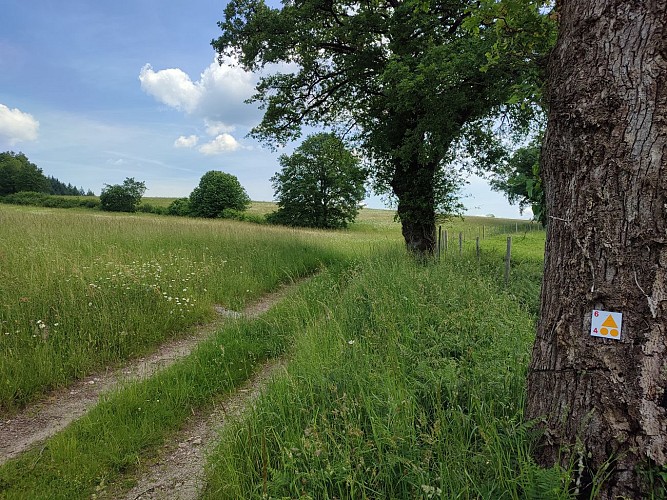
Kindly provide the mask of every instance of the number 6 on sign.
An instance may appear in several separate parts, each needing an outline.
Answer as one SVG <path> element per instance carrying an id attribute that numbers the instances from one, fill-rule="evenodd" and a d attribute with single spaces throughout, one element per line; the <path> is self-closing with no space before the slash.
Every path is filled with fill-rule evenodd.
<path id="1" fill-rule="evenodd" d="M 598 310 L 594 310 L 591 319 L 591 335 L 593 336 L 607 338 L 616 340 L 620 340 L 622 321 L 622 313 Z"/>

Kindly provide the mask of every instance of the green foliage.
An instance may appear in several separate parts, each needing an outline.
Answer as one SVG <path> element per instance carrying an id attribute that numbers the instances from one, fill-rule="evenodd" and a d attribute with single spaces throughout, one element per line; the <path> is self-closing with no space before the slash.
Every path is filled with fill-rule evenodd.
<path id="1" fill-rule="evenodd" d="M 126 178 L 122 185 L 105 185 L 100 195 L 101 209 L 107 211 L 130 212 L 135 212 L 146 189 L 145 182 L 137 181 L 133 178 Z"/>
<path id="2" fill-rule="evenodd" d="M 166 212 L 168 215 L 181 216 L 190 216 L 190 205 L 189 198 L 184 197 L 173 200 L 167 207 Z"/>
<path id="3" fill-rule="evenodd" d="M 517 149 L 513 154 L 496 169 L 490 182 L 492 189 L 504 192 L 508 200 L 512 204 L 518 203 L 521 211 L 530 206 L 535 219 L 546 226 L 547 218 L 542 179 L 540 171 L 541 136 L 531 142 L 528 146 Z"/>
<path id="4" fill-rule="evenodd" d="M 258 224 L 267 224 L 267 217 L 261 214 L 249 213 L 245 211 L 240 211 L 232 209 L 226 209 L 222 211 L 220 218 L 226 219 L 235 220 L 243 222 L 248 222 Z"/>
<path id="5" fill-rule="evenodd" d="M 209 171 L 203 175 L 198 186 L 192 192 L 189 197 L 190 215 L 197 217 L 213 218 L 221 217 L 224 210 L 229 209 L 240 211 L 245 211 L 250 204 L 250 199 L 245 190 L 241 185 L 236 176 L 231 174 L 219 171 Z"/>
<path id="6" fill-rule="evenodd" d="M 0 196 L 26 191 L 34 192 L 49 193 L 51 188 L 49 181 L 35 164 L 31 163 L 23 153 L 16 153 L 8 151 L 0 153 Z"/>
<path id="7" fill-rule="evenodd" d="M 416 250 L 432 251 L 436 207 L 451 205 L 452 190 L 458 185 L 456 171 L 441 172 L 452 159 L 451 145 L 467 136 L 481 119 L 502 114 L 506 123 L 525 128 L 539 103 L 545 57 L 555 38 L 554 23 L 539 10 L 548 2 L 530 0 L 425 2 L 421 0 L 379 2 L 355 2 L 307 0 L 300 2 L 284 2 L 281 8 L 270 7 L 262 0 L 232 0 L 226 6 L 221 36 L 212 43 L 223 61 L 226 56 L 238 61 L 246 70 L 255 71 L 269 64 L 284 63 L 294 71 L 262 76 L 253 99 L 266 109 L 262 121 L 251 134 L 270 143 L 283 143 L 299 136 L 303 125 L 334 125 L 350 131 L 371 162 L 376 191 L 395 194 L 407 244 L 410 237 L 426 239 Z"/>
<path id="8" fill-rule="evenodd" d="M 301 226 L 321 228 L 341 228 L 354 221 L 359 210 L 359 204 L 365 196 L 364 186 L 366 175 L 360 165 L 360 160 L 347 150 L 343 141 L 333 134 L 321 133 L 307 137 L 292 155 L 283 155 L 278 158 L 283 170 L 271 178 L 279 207 L 278 211 L 269 217 L 271 222 L 292 226 Z"/>
<path id="9" fill-rule="evenodd" d="M 150 213 L 158 215 L 167 215 L 167 208 L 161 206 L 155 205 L 148 203 L 141 203 L 136 210 L 143 213 Z"/>
<path id="10" fill-rule="evenodd" d="M 58 195 L 77 196 L 86 196 L 87 194 L 82 188 L 78 188 L 70 184 L 65 184 L 56 178 L 49 175 L 47 178 L 50 184 L 50 194 Z M 87 193 L 91 193 L 90 189 Z"/>
<path id="11" fill-rule="evenodd" d="M 50 195 L 43 193 L 24 191 L 1 197 L 0 198 L 0 203 L 19 205 L 24 205 L 39 206 L 51 208 L 97 208 L 101 205 L 99 201 L 96 197 L 64 196 Z"/>

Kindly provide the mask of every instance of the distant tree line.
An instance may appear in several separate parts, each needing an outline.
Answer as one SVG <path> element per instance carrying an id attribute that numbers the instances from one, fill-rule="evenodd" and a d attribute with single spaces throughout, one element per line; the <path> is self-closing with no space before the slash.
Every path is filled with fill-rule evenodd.
<path id="1" fill-rule="evenodd" d="M 48 176 L 47 179 L 49 180 L 51 187 L 50 194 L 58 195 L 71 196 L 94 196 L 94 193 L 90 189 L 86 191 L 81 187 L 74 186 L 70 183 L 66 184 L 63 182 L 52 176 Z"/>
<path id="2" fill-rule="evenodd" d="M 4 203 L 62 208 L 84 207 L 119 212 L 142 212 L 166 215 L 231 219 L 249 222 L 328 229 L 345 227 L 355 219 L 365 195 L 366 171 L 361 167 L 359 158 L 348 150 L 344 141 L 332 133 L 319 133 L 306 138 L 292 155 L 283 155 L 278 159 L 282 168 L 272 179 L 279 210 L 265 216 L 245 212 L 252 201 L 236 176 L 225 172 L 214 170 L 206 172 L 188 197 L 176 199 L 168 207 L 156 206 L 141 201 L 147 189 L 145 182 L 127 178 L 120 184 L 105 184 L 98 199 L 79 199 L 78 196 L 95 196 L 92 192 L 63 182 L 52 176 L 47 176 L 22 153 L 6 152 L 0 154 L 0 202 Z"/>
<path id="3" fill-rule="evenodd" d="M 0 153 L 0 196 L 6 196 L 21 192 L 31 192 L 58 195 L 85 196 L 95 196 L 91 190 L 86 191 L 82 188 L 78 188 L 69 183 L 65 184 L 53 176 L 45 176 L 42 170 L 29 160 L 25 154 L 7 151 Z"/>

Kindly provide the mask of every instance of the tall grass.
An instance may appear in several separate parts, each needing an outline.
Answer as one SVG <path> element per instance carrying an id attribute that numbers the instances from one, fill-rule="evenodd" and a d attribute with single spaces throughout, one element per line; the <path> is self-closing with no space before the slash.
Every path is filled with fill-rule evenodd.
<path id="1" fill-rule="evenodd" d="M 259 320 L 232 320 L 190 356 L 148 380 L 132 384 L 108 396 L 88 414 L 36 449 L 0 467 L 0 498 L 89 498 L 94 494 L 112 494 L 130 485 L 139 468 L 195 412 L 204 410 L 248 377 L 260 361 L 288 351 L 289 372 L 270 387 L 248 419 L 227 430 L 208 464 L 208 498 L 306 497 L 320 498 L 566 498 L 567 471 L 539 469 L 531 459 L 532 433 L 523 420 L 524 378 L 532 341 L 544 238 L 530 233 L 515 239 L 512 276 L 508 287 L 503 282 L 504 237 L 485 240 L 480 263 L 469 244 L 461 256 L 451 252 L 438 263 L 417 264 L 404 255 L 397 224 L 389 221 L 378 230 L 298 231 L 228 222 L 141 216 L 116 216 L 0 207 L 0 386 L 11 386 L 11 375 L 23 380 L 23 387 L 5 392 L 10 409 L 45 389 L 106 363 L 142 353 L 160 340 L 208 316 L 215 301 L 234 309 L 281 282 L 323 270 Z M 18 374 L 19 366 L 40 372 L 39 382 L 30 387 L 33 374 Z"/>
<path id="2" fill-rule="evenodd" d="M 286 281 L 312 273 L 322 265 L 340 257 L 341 245 L 334 251 L 331 239 L 317 234 L 236 223 L 160 217 L 75 213 L 44 209 L 23 209 L 1 205 L 0 210 L 0 412 L 18 408 L 45 390 L 65 384 L 107 364 L 142 354 L 167 338 L 211 316 L 214 302 L 235 309 Z"/>
<path id="3" fill-rule="evenodd" d="M 112 496 L 124 487 L 119 484 L 125 478 L 126 490 L 132 486 L 131 478 L 143 461 L 161 447 L 165 440 L 192 415 L 212 405 L 214 401 L 248 378 L 259 362 L 284 352 L 296 333 L 326 312 L 325 300 L 339 287 L 339 272 L 334 265 L 289 294 L 284 301 L 257 320 L 242 319 L 231 320 L 210 339 L 199 346 L 190 356 L 147 380 L 131 384 L 109 395 L 86 415 L 46 442 L 42 448 L 32 450 L 0 467 L 0 498 L 61 498 L 69 500 L 107 494 Z"/>
<path id="4" fill-rule="evenodd" d="M 289 350 L 288 374 L 272 384 L 248 419 L 227 430 L 208 465 L 208 498 L 296 498 L 566 498 L 564 471 L 539 469 L 530 458 L 532 435 L 522 420 L 523 383 L 533 328 L 532 316 L 495 283 L 463 260 L 442 265 L 417 265 L 406 258 L 400 245 L 382 255 L 349 267 L 330 266 L 257 321 L 241 320 L 231 322 L 185 360 L 143 382 L 133 384 L 105 398 L 97 407 L 44 445 L 0 467 L 0 495 L 4 498 L 85 498 L 131 488 L 138 467 L 194 412 L 202 410 L 246 378 L 259 361 Z"/>
<path id="5" fill-rule="evenodd" d="M 208 466 L 208 498 L 565 498 L 563 470 L 540 470 L 531 459 L 531 430 L 523 422 L 524 380 L 534 328 L 532 315 L 501 290 L 501 285 L 461 260 L 442 265 L 417 266 L 397 250 L 356 267 L 347 274 L 345 284 L 328 297 L 326 312 L 296 334 L 288 376 L 276 382 L 260 400 L 252 416 L 225 433 Z"/>
<path id="6" fill-rule="evenodd" d="M 533 232 L 505 234 L 492 236 L 480 242 L 480 253 L 478 258 L 475 240 L 468 240 L 464 242 L 462 255 L 459 255 L 458 242 L 456 247 L 450 248 L 447 254 L 441 253 L 441 260 L 445 266 L 450 262 L 459 262 L 471 268 L 476 268 L 491 281 L 498 284 L 531 314 L 535 316 L 539 313 L 541 287 L 543 271 L 545 234 L 542 230 Z M 508 236 L 512 237 L 509 284 L 505 287 L 505 262 Z"/>

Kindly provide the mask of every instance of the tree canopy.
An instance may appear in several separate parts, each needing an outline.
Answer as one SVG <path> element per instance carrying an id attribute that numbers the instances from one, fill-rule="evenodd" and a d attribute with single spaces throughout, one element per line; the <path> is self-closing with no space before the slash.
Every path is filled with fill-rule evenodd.
<path id="1" fill-rule="evenodd" d="M 222 62 L 232 59 L 248 70 L 274 69 L 260 80 L 253 100 L 259 102 L 265 111 L 262 121 L 251 134 L 269 143 L 280 143 L 297 138 L 303 125 L 327 125 L 349 132 L 371 161 L 375 190 L 392 193 L 398 199 L 398 211 L 408 249 L 419 252 L 432 252 L 435 240 L 435 209 L 448 199 L 439 187 L 451 187 L 454 174 L 442 168 L 451 160 L 451 145 L 473 130 L 480 120 L 501 114 L 512 123 L 526 123 L 539 96 L 542 61 L 553 40 L 553 24 L 539 11 L 544 2 L 528 0 L 484 1 L 426 0 L 350 1 L 330 0 L 285 0 L 281 8 L 271 8 L 262 0 L 230 0 L 225 10 L 225 18 L 219 25 L 223 33 L 213 44 Z"/>
<path id="2" fill-rule="evenodd" d="M 100 205 L 102 210 L 109 211 L 135 212 L 146 189 L 145 183 L 141 181 L 137 181 L 133 178 L 126 178 L 122 185 L 105 185 L 100 195 Z"/>
<path id="3" fill-rule="evenodd" d="M 347 150 L 342 140 L 330 133 L 320 133 L 307 137 L 292 155 L 283 155 L 278 159 L 283 169 L 271 179 L 273 184 L 279 208 L 271 217 L 272 221 L 287 225 L 326 228 L 342 228 L 354 220 L 359 210 L 359 204 L 365 196 L 365 173 L 360 165 L 360 160 Z"/>
<path id="4" fill-rule="evenodd" d="M 27 159 L 25 154 L 8 151 L 0 153 L 0 196 L 11 194 L 23 191 L 28 191 L 46 193 L 50 193 L 51 187 L 49 180 L 45 177 L 41 169 Z"/>
<path id="5" fill-rule="evenodd" d="M 231 174 L 219 171 L 209 171 L 203 175 L 198 186 L 191 193 L 189 199 L 189 204 L 190 214 L 197 217 L 215 218 L 224 216 L 224 211 L 229 210 L 242 211 L 246 210 L 250 203 L 250 199 L 237 177 Z"/>
<path id="6" fill-rule="evenodd" d="M 48 176 L 47 179 L 50 184 L 50 193 L 55 195 L 76 196 L 94 196 L 91 190 L 86 191 L 82 188 L 78 188 L 70 183 L 66 184 L 58 179 L 52 176 Z"/>
<path id="7" fill-rule="evenodd" d="M 504 192 L 510 204 L 518 204 L 521 212 L 530 206 L 534 219 L 546 225 L 547 219 L 543 186 L 540 169 L 541 136 L 535 138 L 529 145 L 520 148 L 498 166 L 489 182 L 493 190 Z"/>

